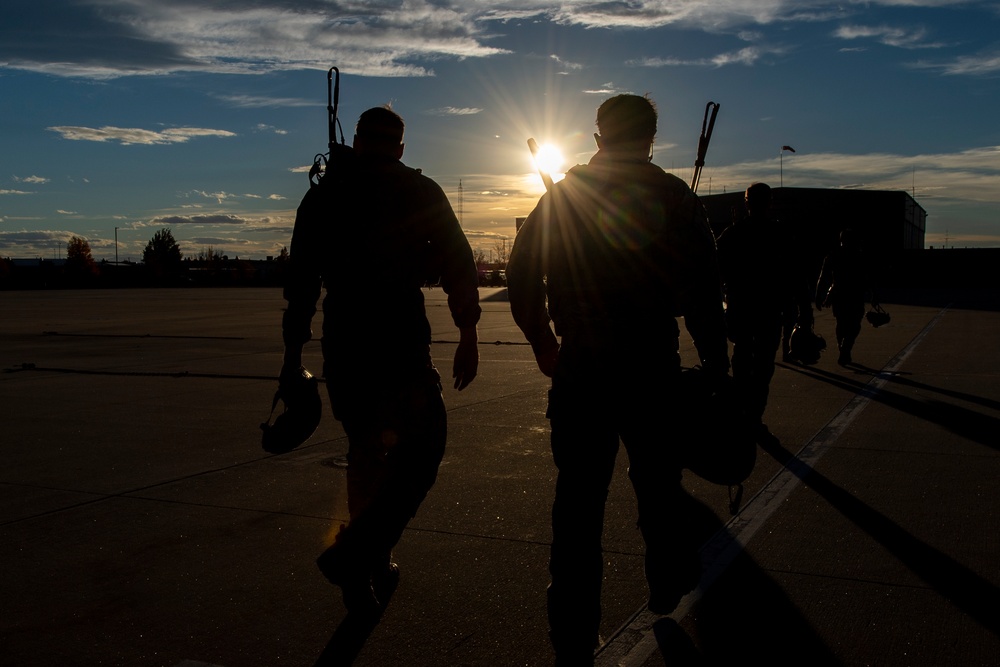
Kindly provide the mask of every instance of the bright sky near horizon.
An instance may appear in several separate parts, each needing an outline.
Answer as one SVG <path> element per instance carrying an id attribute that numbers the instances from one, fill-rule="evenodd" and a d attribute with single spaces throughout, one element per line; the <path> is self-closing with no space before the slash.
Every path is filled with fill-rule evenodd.
<path id="1" fill-rule="evenodd" d="M 514 217 L 529 213 L 542 190 L 525 141 L 530 137 L 560 147 L 570 166 L 592 156 L 595 107 L 620 91 L 651 95 L 661 114 L 653 161 L 689 182 L 707 102 L 721 104 L 698 194 L 740 190 L 756 180 L 787 186 L 907 190 L 928 211 L 928 246 L 1000 247 L 1000 4 L 969 0 L 645 0 L 548 3 L 537 0 L 412 0 L 292 2 L 288 0 L 5 0 L 0 13 L 0 257 L 65 257 L 66 241 L 75 234 L 89 240 L 95 258 L 114 260 L 116 227 L 119 257 L 136 260 L 156 229 L 170 226 L 186 257 L 208 250 L 253 259 L 275 254 L 289 242 L 296 205 L 308 187 L 306 171 L 316 153 L 326 152 L 327 68 L 341 69 L 340 118 L 349 144 L 356 119 L 365 108 L 389 103 L 407 120 L 405 162 L 437 180 L 448 194 L 473 245 L 487 250 L 514 236 Z"/>

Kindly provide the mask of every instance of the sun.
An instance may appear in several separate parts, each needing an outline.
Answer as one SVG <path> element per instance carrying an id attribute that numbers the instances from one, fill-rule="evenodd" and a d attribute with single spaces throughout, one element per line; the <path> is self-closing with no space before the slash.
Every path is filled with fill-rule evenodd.
<path id="1" fill-rule="evenodd" d="M 534 158 L 537 169 L 551 175 L 560 173 L 565 161 L 562 151 L 555 145 L 550 143 L 540 144 L 537 153 Z"/>

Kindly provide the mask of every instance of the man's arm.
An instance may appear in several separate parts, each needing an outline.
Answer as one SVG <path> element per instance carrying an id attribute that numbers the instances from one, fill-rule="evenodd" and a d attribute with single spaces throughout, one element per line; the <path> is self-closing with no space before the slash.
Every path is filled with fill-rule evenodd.
<path id="1" fill-rule="evenodd" d="M 460 391 L 467 387 L 478 374 L 479 355 L 478 350 L 478 333 L 476 325 L 460 328 L 460 339 L 453 362 L 453 368 L 454 388 Z"/>
<path id="2" fill-rule="evenodd" d="M 302 351 L 304 344 L 312 338 L 311 321 L 315 313 L 322 285 L 320 254 L 322 241 L 318 238 L 319 216 L 321 203 L 320 188 L 311 188 L 306 194 L 297 211 L 291 243 L 283 293 L 287 306 L 282 319 L 282 335 L 285 348 L 283 361 L 282 376 L 296 373 L 302 364 Z"/>
<path id="3" fill-rule="evenodd" d="M 540 370 L 549 378 L 553 375 L 558 355 L 559 345 L 550 323 L 550 319 L 546 306 L 546 293 L 545 278 L 547 267 L 546 259 L 547 253 L 545 233 L 547 228 L 548 208 L 551 204 L 551 195 L 546 194 L 525 221 L 514 242 L 507 265 L 507 281 L 509 302 L 514 320 L 531 346 Z"/>
<path id="4" fill-rule="evenodd" d="M 453 362 L 454 387 L 461 391 L 471 383 L 477 375 L 479 361 L 477 324 L 481 315 L 478 290 L 478 274 L 473 253 L 466 237 L 443 191 L 427 178 L 433 199 L 431 222 L 432 234 L 431 243 L 436 246 L 435 255 L 440 258 L 442 287 L 448 296 L 448 304 L 454 322 L 460 333 L 460 339 Z"/>

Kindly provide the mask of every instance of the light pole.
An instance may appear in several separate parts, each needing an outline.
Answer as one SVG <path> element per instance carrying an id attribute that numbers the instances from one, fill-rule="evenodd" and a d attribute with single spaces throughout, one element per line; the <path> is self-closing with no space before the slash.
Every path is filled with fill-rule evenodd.
<path id="1" fill-rule="evenodd" d="M 791 147 L 787 145 L 784 145 L 779 152 L 779 165 L 780 183 L 780 187 L 783 187 L 783 154 L 786 150 L 795 153 L 796 151 Z"/>

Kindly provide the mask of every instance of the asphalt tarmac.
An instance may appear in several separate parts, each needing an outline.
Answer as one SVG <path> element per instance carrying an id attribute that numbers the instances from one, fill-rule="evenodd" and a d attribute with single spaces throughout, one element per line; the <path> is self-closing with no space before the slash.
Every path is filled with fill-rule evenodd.
<path id="1" fill-rule="evenodd" d="M 313 438 L 289 454 L 271 455 L 261 450 L 259 423 L 267 419 L 281 361 L 281 295 L 278 289 L 133 290 L 0 292 L 0 664 L 13 666 L 252 667 L 331 665 L 492 666 L 553 664 L 544 606 L 554 476 L 544 415 L 547 384 L 511 318 L 503 290 L 483 289 L 480 376 L 462 393 L 444 383 L 450 430 L 448 448 L 437 482 L 394 553 L 403 577 L 378 626 L 347 624 L 340 596 L 313 564 L 346 517 L 344 432 L 328 411 Z M 765 419 L 781 443 L 761 450 L 739 516 L 729 516 L 727 490 L 686 474 L 684 482 L 705 531 L 703 584 L 668 618 L 646 612 L 641 544 L 624 456 L 620 458 L 607 507 L 601 665 L 999 665 L 1000 657 L 1000 312 L 945 305 L 886 305 L 893 321 L 877 330 L 865 324 L 850 367 L 840 367 L 830 350 L 812 367 L 779 362 Z M 440 289 L 426 291 L 435 360 L 447 380 L 457 338 Z M 816 328 L 834 348 L 833 315 L 822 310 Z M 305 365 L 320 372 L 319 343 L 306 346 Z M 694 365 L 694 349 L 685 334 L 681 344 L 685 365 Z"/>

